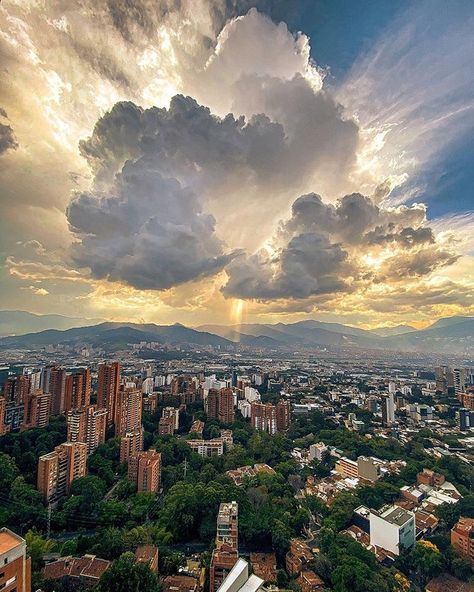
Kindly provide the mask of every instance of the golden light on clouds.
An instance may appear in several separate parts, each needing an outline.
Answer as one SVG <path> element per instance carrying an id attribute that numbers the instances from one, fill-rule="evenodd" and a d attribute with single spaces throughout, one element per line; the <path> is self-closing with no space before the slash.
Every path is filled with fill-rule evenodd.
<path id="1" fill-rule="evenodd" d="M 81 2 L 81 11 L 66 1 L 49 5 L 4 0 L 0 5 L 0 51 L 5 63 L 0 89 L 2 127 L 11 132 L 0 166 L 4 307 L 28 309 L 115 319 L 187 324 L 291 321 L 312 317 L 369 327 L 407 322 L 422 327 L 438 316 L 474 313 L 474 214 L 453 212 L 432 220 L 428 200 L 416 175 L 458 137 L 469 112 L 463 95 L 453 107 L 446 102 L 470 81 L 464 70 L 449 68 L 468 40 L 465 29 L 459 26 L 458 48 L 445 44 L 446 60 L 436 59 L 437 45 L 425 40 L 425 53 L 410 45 L 406 55 L 424 58 L 400 60 L 388 40 L 360 58 L 337 88 L 328 84 L 304 33 L 295 33 L 256 10 L 237 12 L 238 2 L 183 0 L 179 3 L 138 1 L 133 12 L 120 2 L 120 19 L 115 19 L 108 3 Z M 401 37 L 409 39 L 411 22 L 424 16 L 414 8 Z M 308 209 L 293 213 L 301 195 Z"/>

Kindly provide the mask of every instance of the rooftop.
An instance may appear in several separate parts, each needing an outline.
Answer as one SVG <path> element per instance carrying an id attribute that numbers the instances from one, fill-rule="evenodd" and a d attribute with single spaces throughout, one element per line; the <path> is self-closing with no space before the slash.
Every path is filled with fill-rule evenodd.
<path id="1" fill-rule="evenodd" d="M 398 526 L 402 526 L 406 523 L 413 518 L 413 514 L 402 508 L 397 506 L 391 506 L 385 510 L 379 515 L 388 522 L 389 522 Z"/>
<path id="2" fill-rule="evenodd" d="M 24 543 L 24 539 L 14 533 L 6 528 L 0 528 L 0 555 L 1 555 L 10 551 L 16 547 Z"/>

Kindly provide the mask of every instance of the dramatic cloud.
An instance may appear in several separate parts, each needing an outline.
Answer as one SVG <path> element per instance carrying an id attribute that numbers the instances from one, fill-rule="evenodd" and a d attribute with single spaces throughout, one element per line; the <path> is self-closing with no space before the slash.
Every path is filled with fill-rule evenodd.
<path id="1" fill-rule="evenodd" d="M 232 255 L 224 255 L 222 244 L 214 234 L 215 220 L 211 215 L 203 214 L 194 194 L 173 179 L 165 179 L 153 167 L 153 163 L 142 158 L 134 163 L 127 163 L 116 182 L 113 195 L 82 193 L 73 200 L 68 210 L 68 216 L 73 232 L 82 238 L 81 244 L 73 244 L 73 258 L 80 267 L 90 267 L 93 277 L 125 282 L 137 288 L 148 288 L 163 289 L 201 277 L 215 274 L 229 261 Z"/>
<path id="2" fill-rule="evenodd" d="M 395 208 L 380 207 L 372 199 L 360 194 L 346 195 L 334 205 L 324 203 L 319 195 L 309 194 L 296 199 L 292 207 L 292 217 L 287 221 L 281 223 L 272 241 L 263 249 L 251 256 L 241 255 L 228 266 L 229 281 L 223 288 L 224 295 L 245 299 L 267 300 L 272 299 L 301 299 L 324 294 L 328 295 L 365 289 L 370 284 L 428 275 L 436 269 L 454 263 L 459 256 L 437 244 L 432 230 L 425 226 L 425 208 L 417 204 L 410 207 L 402 206 Z"/>
<path id="3" fill-rule="evenodd" d="M 163 289 L 220 271 L 232 257 L 224 254 L 223 243 L 215 237 L 215 217 L 201 213 L 220 204 L 227 213 L 231 199 L 238 195 L 241 206 L 252 205 L 254 213 L 267 207 L 265 202 L 275 205 L 273 188 L 289 187 L 297 176 L 301 177 L 324 160 L 329 138 L 322 136 L 314 142 L 310 158 L 302 158 L 298 135 L 289 136 L 283 125 L 261 114 L 236 118 L 230 114 L 221 119 L 191 98 L 178 95 L 171 100 L 169 109 L 144 109 L 130 102 L 117 104 L 97 122 L 91 137 L 79 145 L 95 176 L 95 191 L 74 198 L 67 212 L 72 230 L 82 242 L 73 244 L 72 251 L 76 264 L 91 268 L 93 277 L 125 282 L 135 287 Z M 287 257 L 295 261 L 301 251 L 311 252 L 312 247 L 320 250 L 322 275 L 318 280 L 318 288 L 309 285 L 301 288 L 301 297 L 316 290 L 329 291 L 340 285 L 329 269 L 334 261 L 342 262 L 345 255 L 323 238 L 309 236 L 296 241 Z M 337 118 L 337 108 L 325 98 L 320 99 L 308 86 L 313 102 L 330 106 L 328 114 L 340 124 L 343 134 L 347 125 L 351 135 L 355 126 Z M 290 288 L 293 279 L 289 276 L 280 280 Z M 303 255 L 300 264 L 306 267 L 309 263 Z M 259 191 L 257 203 L 255 189 Z"/>
<path id="4" fill-rule="evenodd" d="M 439 159 L 462 138 L 472 134 L 474 126 L 474 70 L 472 66 L 472 32 L 474 25 L 474 15 L 471 2 L 455 0 L 447 4 L 441 0 L 421 0 L 411 4 L 393 20 L 378 41 L 361 54 L 336 92 L 339 101 L 356 117 L 365 132 L 364 146 L 359 155 L 359 167 L 366 177 L 390 176 L 392 184 L 400 186 L 391 198 L 399 201 L 424 195 L 427 182 L 435 190 L 433 180 L 438 180 Z"/>
<path id="5" fill-rule="evenodd" d="M 472 248 L 472 219 L 427 221 L 427 208 L 422 204 L 390 208 L 420 191 L 408 185 L 414 171 L 453 140 L 472 119 L 472 89 L 467 46 L 472 23 L 450 10 L 450 29 L 441 26 L 436 37 L 422 27 L 427 7 L 414 7 L 390 29 L 389 34 L 356 63 L 347 80 L 337 88 L 310 56 L 310 39 L 295 26 L 278 22 L 310 0 L 122 0 L 101 2 L 58 0 L 47 5 L 6 0 L 0 4 L 0 103 L 9 115 L 0 110 L 0 192 L 2 196 L 0 240 L 6 263 L 1 280 L 7 307 L 27 306 L 29 296 L 38 311 L 47 312 L 47 305 L 67 314 L 86 314 L 194 324 L 196 318 L 224 322 L 238 305 L 256 319 L 290 318 L 315 311 L 371 322 L 374 308 L 402 315 L 423 308 L 423 314 L 440 313 L 445 285 L 445 301 L 453 315 L 469 305 L 469 274 L 464 273 Z M 465 253 L 459 259 L 453 248 Z"/>

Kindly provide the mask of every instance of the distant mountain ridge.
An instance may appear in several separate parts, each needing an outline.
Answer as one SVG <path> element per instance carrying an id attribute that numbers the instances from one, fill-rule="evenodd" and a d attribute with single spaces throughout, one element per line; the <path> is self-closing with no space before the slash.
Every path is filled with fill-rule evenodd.
<path id="1" fill-rule="evenodd" d="M 77 345 L 81 343 L 111 349 L 119 349 L 131 344 L 153 341 L 177 345 L 191 344 L 199 346 L 210 346 L 231 349 L 237 345 L 272 350 L 291 350 L 326 347 L 346 347 L 399 351 L 453 353 L 474 355 L 474 317 L 452 317 L 438 320 L 426 329 L 418 330 L 408 326 L 393 327 L 382 336 L 382 329 L 367 330 L 336 323 L 329 323 L 313 320 L 300 321 L 295 323 L 224 325 L 204 325 L 194 328 L 187 327 L 181 324 L 167 325 L 105 322 L 96 325 L 72 328 L 64 330 L 52 329 L 22 335 L 0 338 L 0 348 L 33 348 L 61 344 Z"/>
<path id="2" fill-rule="evenodd" d="M 71 317 L 55 314 L 49 314 L 41 315 L 25 311 L 13 310 L 2 310 L 0 313 L 0 337 L 11 335 L 18 335 L 50 329 L 64 330 L 75 327 L 79 327 L 95 325 L 103 321 L 103 319 L 91 319 L 76 317 Z"/>

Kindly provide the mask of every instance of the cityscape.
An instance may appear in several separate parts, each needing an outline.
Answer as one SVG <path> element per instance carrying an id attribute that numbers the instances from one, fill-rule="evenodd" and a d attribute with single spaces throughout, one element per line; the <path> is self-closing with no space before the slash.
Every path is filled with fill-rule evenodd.
<path id="1" fill-rule="evenodd" d="M 1 0 L 0 17 L 0 592 L 474 592 L 474 144 L 474 4 L 469 0 L 141 0 Z"/>
<path id="2" fill-rule="evenodd" d="M 446 584 L 465 587 L 472 573 L 474 529 L 474 362 L 460 358 L 441 365 L 439 353 L 410 358 L 410 354 L 322 349 L 294 351 L 293 355 L 244 345 L 235 352 L 221 346 L 140 343 L 116 349 L 114 359 L 104 358 L 105 350 L 85 344 L 2 350 L 0 413 L 1 515 L 5 526 L 0 532 L 2 554 L 9 566 L 4 583 L 44 590 L 130 589 L 130 582 L 138 581 L 137 590 L 163 589 L 169 592 L 284 589 L 314 592 L 333 589 L 380 590 L 439 589 Z"/>

